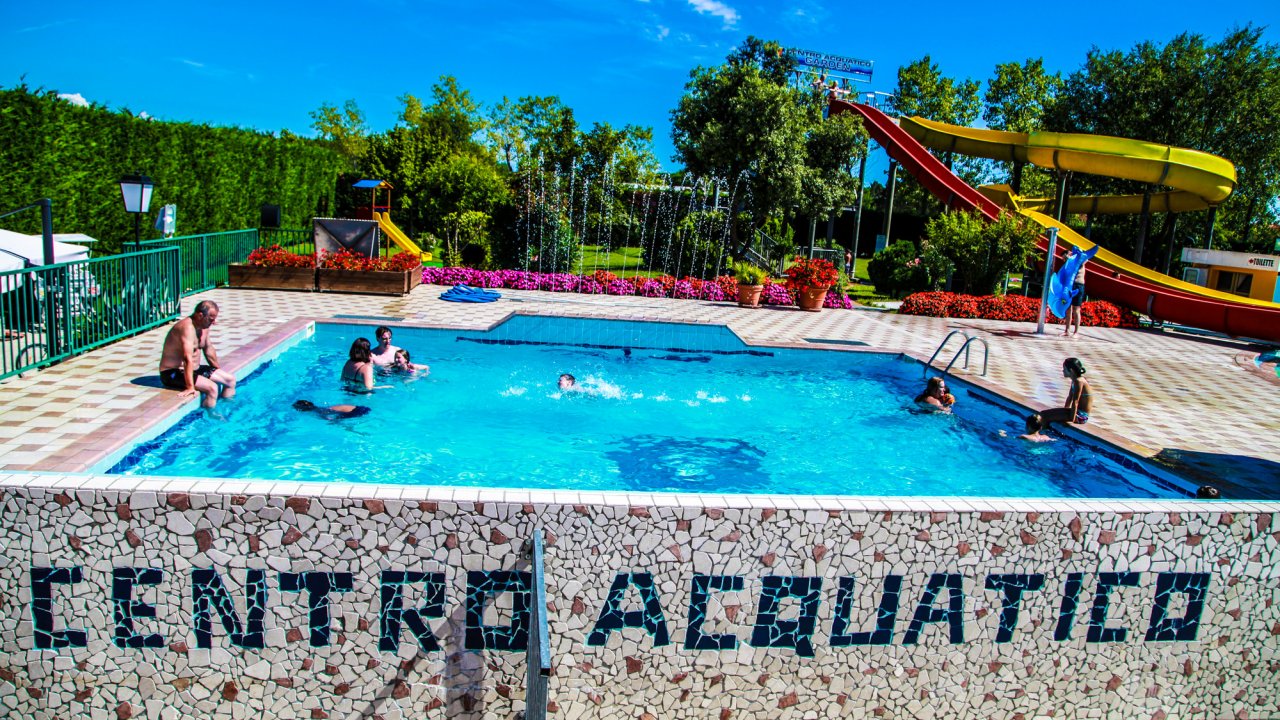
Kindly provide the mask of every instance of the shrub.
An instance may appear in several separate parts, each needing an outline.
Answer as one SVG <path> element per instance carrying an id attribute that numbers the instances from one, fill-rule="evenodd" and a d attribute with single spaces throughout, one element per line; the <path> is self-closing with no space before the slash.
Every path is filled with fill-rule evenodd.
<path id="1" fill-rule="evenodd" d="M 953 279 L 957 288 L 972 293 L 984 294 L 993 292 L 1007 273 L 1021 270 L 1035 247 L 1039 232 L 1034 225 L 1010 213 L 1003 213 L 997 221 L 991 223 L 977 210 L 966 212 L 951 211 L 932 218 L 926 226 L 926 251 L 927 263 L 934 272 L 946 272 L 948 263 L 954 270 Z M 935 287 L 941 279 L 935 275 L 933 279 Z"/>
<path id="2" fill-rule="evenodd" d="M 1021 296 L 975 296 L 944 292 L 922 292 L 909 295 L 898 310 L 899 314 L 935 317 L 977 318 L 1019 322 L 1034 322 L 1038 320 L 1040 303 L 1038 299 Z M 1091 301 L 1084 304 L 1082 311 L 1082 326 L 1138 328 L 1137 314 L 1106 301 Z M 1062 320 L 1047 312 L 1046 321 L 1053 324 L 1062 324 Z"/>
<path id="3" fill-rule="evenodd" d="M 879 292 L 896 297 L 925 289 L 930 286 L 927 268 L 921 261 L 914 245 L 910 241 L 900 240 L 876 253 L 868 265 L 868 274 L 872 283 Z"/>

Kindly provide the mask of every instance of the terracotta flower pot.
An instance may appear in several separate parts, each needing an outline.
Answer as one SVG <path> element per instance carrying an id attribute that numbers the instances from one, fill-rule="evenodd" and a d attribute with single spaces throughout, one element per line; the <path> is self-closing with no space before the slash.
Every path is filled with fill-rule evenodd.
<path id="1" fill-rule="evenodd" d="M 798 306 L 803 310 L 817 312 L 822 309 L 828 289 L 827 287 L 812 287 L 802 289 L 798 291 L 796 301 Z"/>
<path id="2" fill-rule="evenodd" d="M 754 308 L 759 307 L 761 297 L 763 289 L 763 285 L 746 285 L 738 284 L 738 303 L 740 307 L 745 307 Z"/>

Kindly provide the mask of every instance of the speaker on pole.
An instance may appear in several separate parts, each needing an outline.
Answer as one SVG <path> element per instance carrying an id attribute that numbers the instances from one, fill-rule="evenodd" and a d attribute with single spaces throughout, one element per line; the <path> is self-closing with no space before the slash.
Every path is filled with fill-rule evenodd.
<path id="1" fill-rule="evenodd" d="M 259 227 L 266 228 L 279 228 L 281 225 L 281 206 L 272 204 L 263 204 L 261 207 Z"/>

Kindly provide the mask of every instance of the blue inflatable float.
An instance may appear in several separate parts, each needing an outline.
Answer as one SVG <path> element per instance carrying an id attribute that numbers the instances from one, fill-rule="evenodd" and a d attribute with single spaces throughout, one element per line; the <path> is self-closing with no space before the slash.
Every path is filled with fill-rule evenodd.
<path id="1" fill-rule="evenodd" d="M 1049 308 L 1057 318 L 1065 317 L 1076 293 L 1081 291 L 1073 289 L 1074 278 L 1082 265 L 1096 255 L 1099 246 L 1095 246 L 1085 252 L 1073 247 L 1071 253 L 1058 271 L 1050 277 Z"/>
<path id="2" fill-rule="evenodd" d="M 482 303 L 497 301 L 501 296 L 497 291 L 467 286 L 462 284 L 457 284 L 439 296 L 440 299 L 451 302 Z"/>

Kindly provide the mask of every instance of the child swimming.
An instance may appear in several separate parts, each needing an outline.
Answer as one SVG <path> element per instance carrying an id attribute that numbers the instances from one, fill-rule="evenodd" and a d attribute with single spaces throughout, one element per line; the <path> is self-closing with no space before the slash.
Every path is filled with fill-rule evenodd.
<path id="1" fill-rule="evenodd" d="M 1029 442 L 1051 442 L 1055 439 L 1041 433 L 1045 426 L 1044 418 L 1038 413 L 1033 413 L 1026 418 L 1025 425 L 1025 434 L 1019 435 L 1018 438 Z"/>

